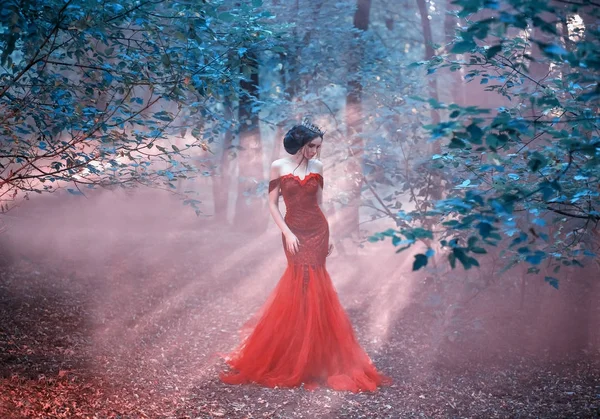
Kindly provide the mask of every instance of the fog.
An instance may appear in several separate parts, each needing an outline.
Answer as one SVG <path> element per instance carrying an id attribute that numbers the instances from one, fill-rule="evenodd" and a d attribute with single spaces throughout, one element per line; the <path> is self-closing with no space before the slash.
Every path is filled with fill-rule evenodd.
<path id="1" fill-rule="evenodd" d="M 173 364 L 185 365 L 186 382 L 195 383 L 212 378 L 223 365 L 219 355 L 230 351 L 237 342 L 239 329 L 260 307 L 283 272 L 286 264 L 279 231 L 271 219 L 268 230 L 262 234 L 242 233 L 227 225 L 221 225 L 208 216 L 197 216 L 174 197 L 162 191 L 97 191 L 84 196 L 45 196 L 27 201 L 5 217 L 8 228 L 1 237 L 3 271 L 33 276 L 27 289 L 16 281 L 4 289 L 12 305 L 35 295 L 79 295 L 81 299 L 70 303 L 77 306 L 82 335 L 95 355 L 85 360 L 87 368 L 102 374 L 122 362 L 124 371 L 133 363 L 141 368 L 164 368 L 165 375 Z M 336 249 L 326 263 L 342 303 L 355 325 L 359 338 L 375 361 L 384 357 L 382 369 L 398 381 L 440 366 L 451 368 L 501 366 L 518 360 L 528 362 L 554 361 L 582 354 L 598 355 L 599 329 L 598 286 L 585 274 L 594 270 L 578 268 L 561 282 L 558 291 L 546 283 L 541 275 L 524 275 L 515 268 L 488 281 L 493 263 L 500 266 L 495 255 L 482 259 L 482 269 L 451 269 L 442 257 L 436 267 L 412 273 L 413 249 L 396 255 L 390 242 L 365 243 L 362 248 L 347 240 L 344 244 L 345 255 Z M 340 220 L 330 216 L 333 237 Z"/>
<path id="2" fill-rule="evenodd" d="M 552 2 L 534 9 L 527 2 L 395 1 L 344 1 L 159 2 L 9 2 L 1 7 L 0 114 L 0 418 L 41 417 L 299 417 L 585 417 L 600 414 L 600 263 L 598 257 L 570 258 L 598 251 L 598 40 L 597 2 Z M 219 378 L 226 357 L 237 345 L 287 268 L 280 231 L 269 214 L 267 194 L 271 162 L 286 155 L 282 142 L 286 131 L 306 117 L 322 129 L 323 203 L 334 249 L 325 266 L 361 344 L 377 368 L 394 383 L 369 394 L 341 393 L 324 387 L 312 392 L 303 385 L 289 389 L 225 385 Z M 481 267 L 449 266 L 450 247 L 441 247 L 440 239 L 486 239 L 483 233 L 436 223 L 462 219 L 471 191 L 482 205 L 470 209 L 499 229 L 498 248 L 486 243 L 487 255 L 465 247 Z M 409 225 L 433 233 L 400 253 L 390 240 L 370 242 L 369 235 Z M 428 213 L 445 197 L 459 202 L 438 219 Z M 522 249 L 511 247 L 512 235 L 523 232 Z M 542 254 L 537 265 L 522 261 L 537 250 Z M 428 264 L 414 272 L 415 254 Z M 508 269 L 512 257 L 522 262 Z M 402 212 L 413 221 L 403 225 Z"/>

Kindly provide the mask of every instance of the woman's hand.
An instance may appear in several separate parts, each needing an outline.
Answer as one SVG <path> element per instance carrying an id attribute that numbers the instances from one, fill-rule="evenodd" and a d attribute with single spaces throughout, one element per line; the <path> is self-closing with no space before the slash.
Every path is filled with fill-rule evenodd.
<path id="1" fill-rule="evenodd" d="M 287 251 L 292 254 L 294 254 L 298 251 L 300 243 L 299 242 L 298 238 L 291 232 L 288 233 L 284 235 L 287 248 Z"/>
<path id="2" fill-rule="evenodd" d="M 328 250 L 327 256 L 331 255 L 332 252 L 334 248 L 334 245 L 332 244 L 330 244 Z"/>

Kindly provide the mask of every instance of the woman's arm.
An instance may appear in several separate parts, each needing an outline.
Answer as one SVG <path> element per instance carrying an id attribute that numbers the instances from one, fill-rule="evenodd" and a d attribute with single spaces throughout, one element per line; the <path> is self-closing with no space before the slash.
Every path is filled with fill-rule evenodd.
<path id="1" fill-rule="evenodd" d="M 319 204 L 319 208 L 321 208 L 321 212 L 322 212 L 324 217 L 327 218 L 325 214 L 325 209 L 323 206 L 323 188 L 318 188 L 317 191 L 317 203 Z M 323 177 L 323 165 L 324 164 L 317 160 L 315 162 L 315 171 Z M 333 250 L 333 244 L 329 244 L 329 249 L 327 249 L 327 256 L 329 256 Z M 329 235 L 331 235 L 331 225 L 329 228 Z"/>
<path id="2" fill-rule="evenodd" d="M 279 185 L 271 191 L 270 190 L 268 199 L 269 203 L 269 211 L 275 222 L 285 236 L 286 235 L 292 232 L 287 225 L 279 209 Z M 279 166 L 277 162 L 273 162 L 271 166 L 270 175 L 270 180 L 279 180 L 280 174 Z"/>
<path id="3" fill-rule="evenodd" d="M 317 202 L 321 210 L 321 211 L 326 218 L 325 211 L 323 205 L 323 201 L 322 196 L 323 194 L 323 190 L 320 186 L 317 191 Z M 315 171 L 323 176 L 323 166 L 322 162 L 318 161 L 315 161 Z M 329 244 L 329 246 L 327 256 L 328 256 L 332 253 L 333 249 L 333 244 Z M 331 236 L 331 227 L 329 227 L 330 234 Z"/>
<path id="4" fill-rule="evenodd" d="M 325 214 L 325 210 L 323 206 L 323 200 L 322 198 L 323 194 L 323 190 L 320 186 L 317 191 L 317 201 L 320 208 L 323 213 L 324 214 Z M 319 175 L 323 176 L 323 166 L 322 162 L 318 161 L 315 161 L 314 164 L 315 172 L 321 174 Z"/>
<path id="5" fill-rule="evenodd" d="M 282 232 L 285 238 L 285 244 L 288 251 L 292 254 L 294 254 L 298 251 L 300 244 L 298 239 L 289 228 L 280 212 L 278 203 L 279 201 L 279 183 L 278 183 L 276 187 L 269 192 L 269 210 L 275 222 Z M 271 166 L 270 177 L 270 181 L 276 180 L 279 182 L 280 178 L 280 174 L 279 165 L 274 161 Z"/>

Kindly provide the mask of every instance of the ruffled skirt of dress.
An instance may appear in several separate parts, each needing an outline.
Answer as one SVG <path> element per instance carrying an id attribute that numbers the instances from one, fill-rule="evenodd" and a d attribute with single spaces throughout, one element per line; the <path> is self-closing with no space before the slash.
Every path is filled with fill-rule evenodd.
<path id="1" fill-rule="evenodd" d="M 248 333 L 238 348 L 225 359 L 231 370 L 220 374 L 221 381 L 230 384 L 255 383 L 269 387 L 296 387 L 303 384 L 309 390 L 323 385 L 336 390 L 357 392 L 364 391 L 374 391 L 379 385 L 388 384 L 392 381 L 378 372 L 365 352 L 357 341 L 348 317 L 342 307 L 325 266 L 294 265 L 290 264 L 252 324 L 246 324 Z"/>

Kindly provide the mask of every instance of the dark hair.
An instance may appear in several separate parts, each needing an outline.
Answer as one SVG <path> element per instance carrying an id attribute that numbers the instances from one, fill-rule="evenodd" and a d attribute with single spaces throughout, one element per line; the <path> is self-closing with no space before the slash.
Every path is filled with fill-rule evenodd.
<path id="1" fill-rule="evenodd" d="M 290 154 L 294 155 L 305 145 L 317 137 L 323 138 L 322 135 L 302 125 L 295 125 L 288 131 L 284 137 L 283 141 L 285 150 Z"/>
<path id="2" fill-rule="evenodd" d="M 285 150 L 290 154 L 294 155 L 309 142 L 318 137 L 323 138 L 323 132 L 317 132 L 304 125 L 295 125 L 285 134 L 283 141 Z M 305 158 L 304 154 L 301 161 L 292 173 L 301 165 Z"/>

